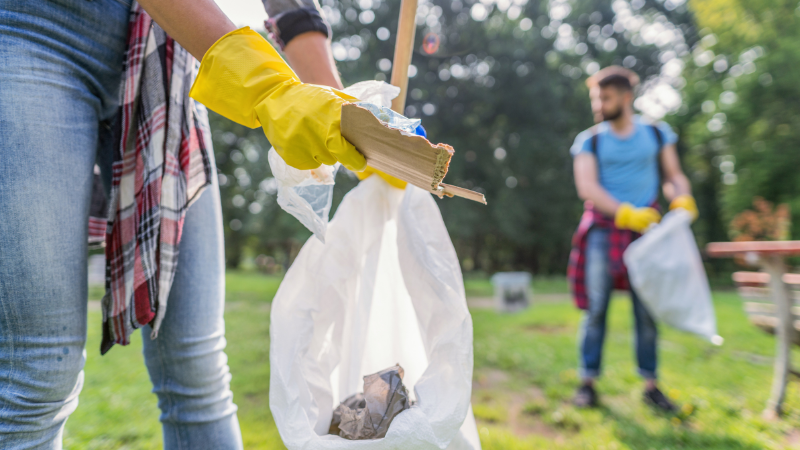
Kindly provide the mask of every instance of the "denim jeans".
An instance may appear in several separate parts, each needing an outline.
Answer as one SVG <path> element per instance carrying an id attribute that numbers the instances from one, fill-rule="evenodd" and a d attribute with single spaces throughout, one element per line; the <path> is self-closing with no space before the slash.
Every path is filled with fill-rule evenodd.
<path id="1" fill-rule="evenodd" d="M 580 355 L 580 370 L 582 378 L 595 378 L 600 375 L 602 358 L 602 353 L 606 329 L 606 317 L 614 284 L 609 269 L 609 229 L 592 228 L 587 236 L 585 269 L 587 294 L 589 299 L 589 307 L 584 316 L 579 335 Z M 657 362 L 657 329 L 654 321 L 639 299 L 635 291 L 631 290 L 631 296 L 635 321 L 636 353 L 639 374 L 646 379 L 655 379 Z"/>
<path id="2" fill-rule="evenodd" d="M 0 0 L 0 449 L 60 449 L 64 423 L 77 406 L 82 385 L 87 331 L 87 226 L 93 167 L 97 160 L 105 172 L 111 167 L 107 122 L 118 107 L 118 93 L 127 35 L 130 0 Z M 161 412 L 165 449 L 240 449 L 242 445 L 236 410 L 229 387 L 230 375 L 224 350 L 224 268 L 221 207 L 216 181 L 187 211 L 176 274 L 161 332 L 157 340 L 149 340 L 150 329 L 143 328 L 144 356 Z M 128 348 L 116 347 L 115 352 L 131 352 Z"/>

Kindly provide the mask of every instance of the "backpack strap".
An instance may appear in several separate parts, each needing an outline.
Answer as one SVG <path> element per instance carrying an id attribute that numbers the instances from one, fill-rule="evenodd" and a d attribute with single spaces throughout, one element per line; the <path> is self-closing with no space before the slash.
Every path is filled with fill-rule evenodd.
<path id="1" fill-rule="evenodd" d="M 650 127 L 653 131 L 655 135 L 657 141 L 658 149 L 658 153 L 660 153 L 664 146 L 664 139 L 661 131 L 655 124 L 651 124 Z"/>
<path id="2" fill-rule="evenodd" d="M 651 124 L 650 127 L 654 133 L 656 138 L 658 148 L 657 153 L 658 173 L 660 178 L 659 183 L 660 184 L 664 178 L 664 171 L 661 162 L 661 156 L 664 145 L 664 141 L 663 134 L 656 124 Z"/>
<path id="3" fill-rule="evenodd" d="M 599 159 L 598 152 L 599 131 L 597 125 L 593 129 L 593 133 L 590 139 L 590 149 L 591 153 L 595 156 L 596 161 L 597 173 L 598 183 L 600 179 L 600 163 Z"/>

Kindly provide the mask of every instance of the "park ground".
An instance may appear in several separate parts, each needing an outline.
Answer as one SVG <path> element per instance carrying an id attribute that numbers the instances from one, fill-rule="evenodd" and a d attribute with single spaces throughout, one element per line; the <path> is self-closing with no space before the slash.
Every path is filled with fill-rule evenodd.
<path id="1" fill-rule="evenodd" d="M 641 384 L 636 376 L 632 348 L 632 322 L 630 304 L 624 296 L 612 302 L 605 354 L 605 373 L 598 386 L 603 407 L 592 410 L 575 410 L 569 402 L 578 381 L 576 369 L 576 336 L 581 315 L 569 302 L 564 279 L 535 279 L 533 307 L 515 315 L 500 314 L 491 309 L 491 285 L 482 277 L 465 281 L 474 324 L 475 365 L 472 401 L 484 450 L 551 449 L 659 449 L 800 449 L 800 382 L 793 378 L 788 387 L 785 417 L 777 421 L 764 421 L 760 416 L 770 389 L 774 340 L 749 324 L 735 292 L 714 292 L 719 332 L 726 339 L 723 347 L 715 347 L 693 336 L 662 328 L 660 352 L 661 379 L 665 390 L 682 409 L 676 415 L 658 414 L 640 403 Z M 95 301 L 90 308 L 85 383 L 78 408 L 67 423 L 64 440 L 66 449 L 160 449 L 161 435 L 156 402 L 141 355 L 141 340 L 137 335 L 130 347 L 116 347 L 103 358 L 99 354 L 101 316 Z M 284 449 L 269 409 L 269 306 L 281 279 L 249 272 L 229 272 L 227 278 L 226 329 L 234 395 L 246 449 Z M 98 289 L 91 289 L 90 299 L 100 298 Z M 800 361 L 800 352 L 794 350 L 794 361 Z"/>

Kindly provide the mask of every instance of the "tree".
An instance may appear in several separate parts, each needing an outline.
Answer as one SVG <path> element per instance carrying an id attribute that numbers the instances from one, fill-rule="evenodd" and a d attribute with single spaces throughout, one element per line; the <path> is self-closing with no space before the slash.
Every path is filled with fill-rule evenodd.
<path id="1" fill-rule="evenodd" d="M 693 182 L 702 195 L 698 200 L 701 208 L 702 236 L 706 240 L 725 240 L 728 236 L 728 224 L 735 215 L 751 206 L 754 195 L 775 203 L 789 203 L 793 219 L 792 237 L 800 237 L 800 178 L 796 175 L 800 162 L 800 86 L 797 82 L 800 77 L 800 9 L 795 1 L 773 0 L 692 0 L 689 5 L 695 16 L 703 36 L 687 59 L 686 84 L 683 110 L 674 120 L 686 139 Z"/>

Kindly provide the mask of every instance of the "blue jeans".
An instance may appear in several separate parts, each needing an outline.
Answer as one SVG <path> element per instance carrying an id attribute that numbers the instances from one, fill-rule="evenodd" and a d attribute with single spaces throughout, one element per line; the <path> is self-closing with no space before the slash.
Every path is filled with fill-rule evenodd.
<path id="1" fill-rule="evenodd" d="M 108 121 L 118 107 L 118 93 L 127 34 L 130 0 L 0 0 L 0 449 L 60 449 L 63 429 L 68 416 L 75 410 L 82 385 L 87 331 L 87 225 L 93 166 L 97 160 L 104 170 L 109 170 Z M 150 329 L 143 330 L 145 360 L 160 406 L 165 449 L 240 449 L 242 445 L 236 410 L 229 387 L 230 375 L 224 350 L 224 258 L 219 190 L 216 182 L 195 202 L 186 215 L 177 270 L 160 336 L 155 340 L 149 340 Z M 116 347 L 117 353 L 131 350 Z"/>
<path id="2" fill-rule="evenodd" d="M 587 237 L 585 275 L 589 307 L 584 316 L 579 335 L 580 355 L 580 370 L 582 378 L 595 378 L 600 375 L 602 358 L 602 353 L 606 329 L 606 318 L 614 283 L 609 268 L 609 229 L 592 228 Z M 655 379 L 657 362 L 657 329 L 654 321 L 639 299 L 635 291 L 631 290 L 631 295 L 635 320 L 636 352 L 639 374 L 646 379 Z"/>

